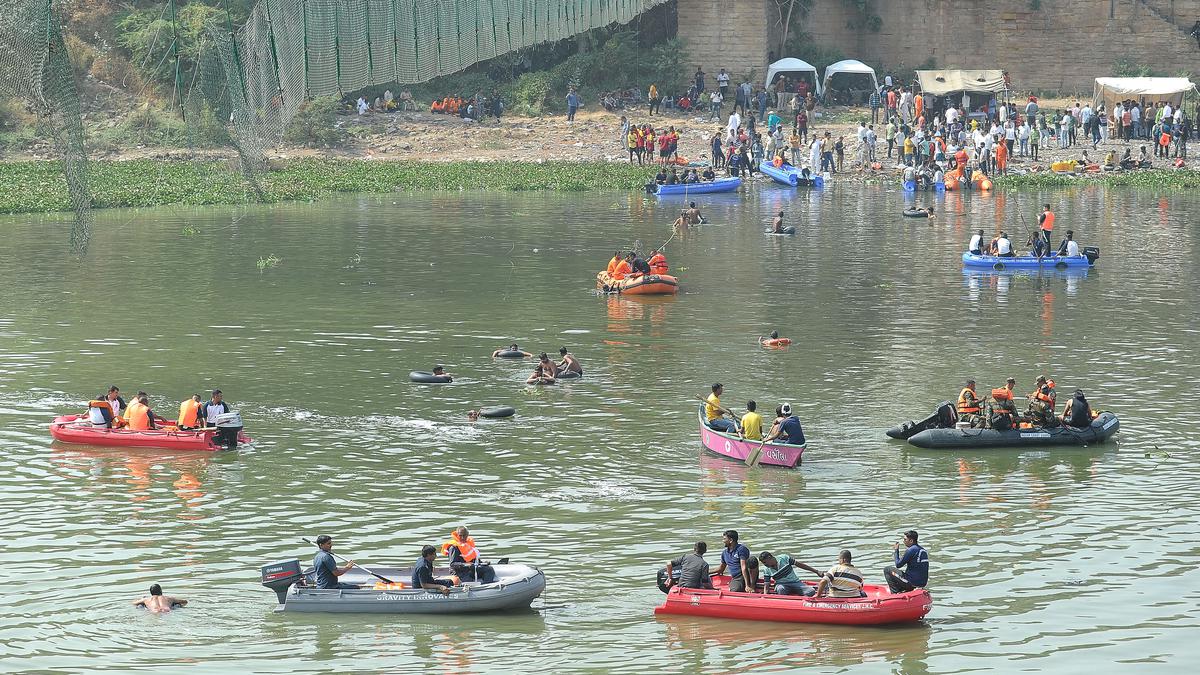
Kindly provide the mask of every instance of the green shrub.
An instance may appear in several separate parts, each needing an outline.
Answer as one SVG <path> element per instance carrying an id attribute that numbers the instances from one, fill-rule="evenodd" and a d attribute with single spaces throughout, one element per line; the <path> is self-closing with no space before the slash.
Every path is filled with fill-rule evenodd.
<path id="1" fill-rule="evenodd" d="M 347 141 L 348 135 L 344 130 L 337 126 L 338 98 L 333 96 L 318 97 L 305 103 L 289 123 L 284 133 L 284 141 L 291 144 L 312 147 L 339 147 Z"/>

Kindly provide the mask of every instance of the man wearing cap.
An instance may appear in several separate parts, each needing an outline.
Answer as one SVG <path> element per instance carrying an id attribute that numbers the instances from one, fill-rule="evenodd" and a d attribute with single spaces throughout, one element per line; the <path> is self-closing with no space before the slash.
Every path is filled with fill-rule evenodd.
<path id="1" fill-rule="evenodd" d="M 801 424 L 797 416 L 793 415 L 790 404 L 784 403 L 781 407 L 781 413 L 784 418 L 775 429 L 765 438 L 763 442 L 768 443 L 779 437 L 785 437 L 784 443 L 791 445 L 805 445 L 806 441 Z"/>

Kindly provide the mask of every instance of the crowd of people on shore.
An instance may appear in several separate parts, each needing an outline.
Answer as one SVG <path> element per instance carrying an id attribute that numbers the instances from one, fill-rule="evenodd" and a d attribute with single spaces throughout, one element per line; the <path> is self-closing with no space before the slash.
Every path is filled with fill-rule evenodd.
<path id="1" fill-rule="evenodd" d="M 854 566 L 851 550 L 841 550 L 836 563 L 824 572 L 800 561 L 793 555 L 763 551 L 756 556 L 741 542 L 738 531 L 731 529 L 723 532 L 723 546 L 720 565 L 713 572 L 704 557 L 708 549 L 705 541 L 696 542 L 691 551 L 668 562 L 664 568 L 666 589 L 674 586 L 697 589 L 713 589 L 712 577 L 729 576 L 726 589 L 731 592 L 788 595 L 812 597 L 852 598 L 865 597 L 865 575 Z M 920 536 L 916 530 L 907 530 L 893 546 L 892 564 L 884 568 L 883 575 L 891 593 L 901 593 L 927 587 L 929 578 L 929 554 L 918 542 Z M 806 583 L 797 575 L 797 570 L 804 570 L 816 576 L 819 581 Z"/>

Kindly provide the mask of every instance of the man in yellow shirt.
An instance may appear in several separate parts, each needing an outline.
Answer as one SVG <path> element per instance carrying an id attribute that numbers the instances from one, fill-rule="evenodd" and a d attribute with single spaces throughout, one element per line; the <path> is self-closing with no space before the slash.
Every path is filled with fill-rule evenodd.
<path id="1" fill-rule="evenodd" d="M 714 383 L 712 386 L 712 392 L 706 400 L 705 405 L 706 424 L 713 430 L 725 432 L 736 432 L 736 424 L 731 420 L 722 418 L 728 411 L 722 407 L 719 398 L 723 391 L 723 387 L 721 383 Z"/>
<path id="2" fill-rule="evenodd" d="M 756 411 L 756 402 L 752 400 L 747 403 L 747 408 L 748 412 L 741 417 L 742 435 L 743 438 L 749 440 L 762 440 L 762 418 Z"/>

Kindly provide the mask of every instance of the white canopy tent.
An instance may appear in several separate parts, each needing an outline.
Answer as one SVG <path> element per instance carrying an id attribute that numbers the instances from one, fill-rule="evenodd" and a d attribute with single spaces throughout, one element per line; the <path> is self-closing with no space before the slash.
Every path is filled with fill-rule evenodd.
<path id="1" fill-rule="evenodd" d="M 1179 107 L 1187 93 L 1196 91 L 1196 86 L 1187 77 L 1101 77 L 1095 79 L 1093 106 L 1104 103 L 1107 110 L 1113 110 L 1118 102 L 1129 99 L 1150 103 L 1169 102 L 1175 107 Z"/>
<path id="2" fill-rule="evenodd" d="M 785 76 L 790 80 L 804 79 L 808 81 L 815 96 L 820 97 L 822 89 L 816 68 L 810 64 L 802 60 L 794 58 L 783 58 L 769 65 L 764 87 L 770 87 L 777 77 Z"/>
<path id="3" fill-rule="evenodd" d="M 822 96 L 828 96 L 830 92 L 830 84 L 835 76 L 840 76 L 836 82 L 838 89 L 869 92 L 879 90 L 878 81 L 874 69 L 859 60 L 847 59 L 832 64 L 826 67 L 821 85 Z"/>

